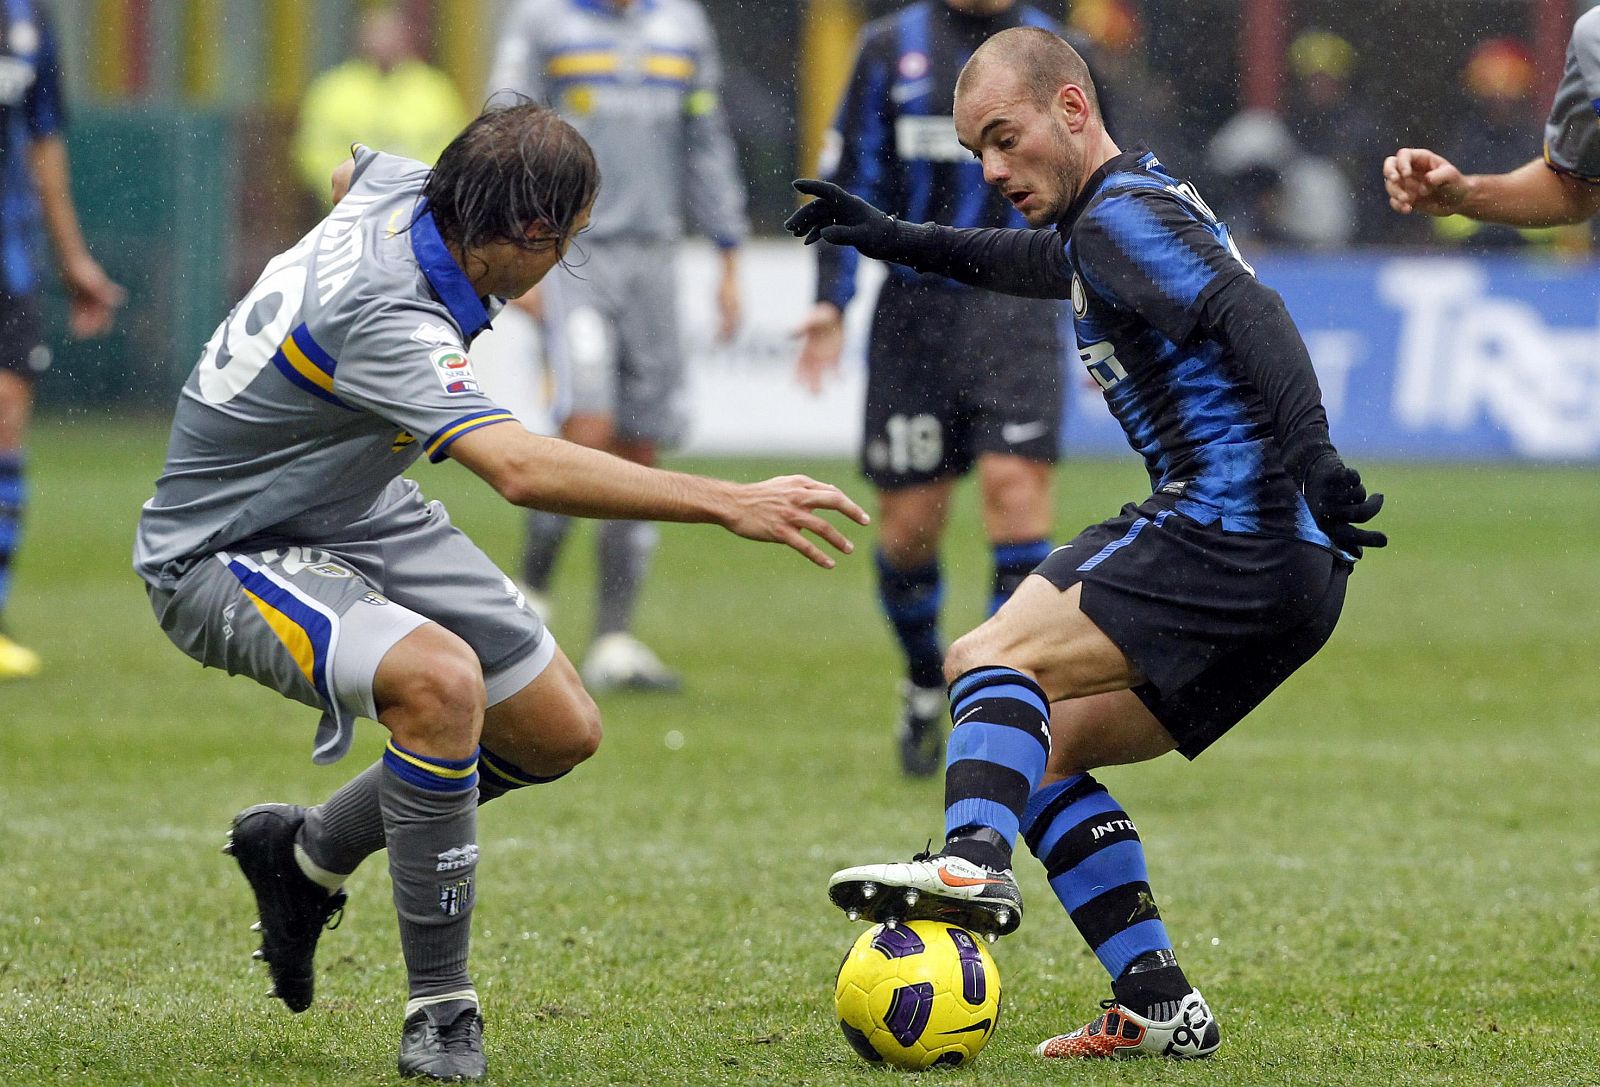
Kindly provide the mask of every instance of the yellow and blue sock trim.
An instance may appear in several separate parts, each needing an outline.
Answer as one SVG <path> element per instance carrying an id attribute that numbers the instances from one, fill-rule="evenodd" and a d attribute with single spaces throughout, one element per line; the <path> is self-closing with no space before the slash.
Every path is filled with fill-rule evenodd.
<path id="1" fill-rule="evenodd" d="M 487 786 L 495 788 L 500 792 L 548 783 L 565 776 L 570 770 L 547 776 L 536 775 L 524 770 L 510 761 L 484 747 L 479 748 L 478 767 L 481 777 Z"/>
<path id="2" fill-rule="evenodd" d="M 432 756 L 423 756 L 406 749 L 391 739 L 387 743 L 382 759 L 385 766 L 398 777 L 410 784 L 432 792 L 458 793 L 477 787 L 479 755 L 477 751 L 464 760 L 450 760 Z"/>

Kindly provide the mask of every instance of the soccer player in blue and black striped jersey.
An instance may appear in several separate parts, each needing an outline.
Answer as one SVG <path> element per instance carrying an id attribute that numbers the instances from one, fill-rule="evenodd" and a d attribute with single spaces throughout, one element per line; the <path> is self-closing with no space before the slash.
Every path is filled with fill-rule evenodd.
<path id="1" fill-rule="evenodd" d="M 1386 545 L 1385 536 L 1362 527 L 1381 507 L 1333 446 L 1310 357 L 1279 296 L 1259 282 L 1201 198 L 1146 150 L 1122 151 L 1106 133 L 1087 68 L 1072 47 L 1048 32 L 1021 28 L 995 36 L 974 54 L 957 83 L 955 121 L 959 139 L 983 164 L 986 177 L 1037 230 L 959 229 L 901 223 L 827 182 L 801 181 L 796 187 L 819 198 L 790 218 L 792 232 L 1005 293 L 1072 299 L 1081 358 L 1149 471 L 1153 494 L 1053 551 L 992 619 L 953 644 L 946 659 L 953 727 L 946 763 L 946 843 L 941 853 L 836 872 L 829 895 L 854 917 L 939 917 L 999 935 L 1017 927 L 1022 905 L 1010 858 L 1019 832 L 1046 868 L 1053 891 L 1112 979 L 1113 999 L 1092 1023 L 1039 1044 L 1041 1057 L 1208 1056 L 1221 1042 L 1212 1010 L 1182 972 L 1152 895 L 1136 824 L 1091 774 L 1097 767 L 1145 761 L 1175 750 L 1193 759 L 1247 714 L 1325 643 L 1340 614 L 1348 574 L 1365 548 Z"/>
<path id="2" fill-rule="evenodd" d="M 860 467 L 878 491 L 877 589 L 879 601 L 905 660 L 898 738 L 902 768 L 911 776 L 933 776 L 943 765 L 945 697 L 940 622 L 945 583 L 939 550 L 955 485 L 962 475 L 976 474 L 984 529 L 994 557 L 989 612 L 993 613 L 1050 550 L 1052 471 L 1058 455 L 1064 377 L 1059 300 L 1020 298 L 972 289 L 949 279 L 893 265 L 875 300 L 866 350 L 867 381 Z M 1055 27 L 1055 22 L 1035 7 L 1012 0 L 918 0 L 867 25 L 861 36 L 858 56 L 821 158 L 822 177 L 899 217 L 960 227 L 1023 226 L 1022 216 L 984 182 L 982 169 L 957 142 L 951 114 L 958 72 L 985 39 L 1014 26 Z M 857 254 L 849 247 L 822 246 L 817 251 L 816 302 L 799 329 L 798 380 L 815 392 L 839 366 L 844 340 L 843 312 L 855 294 Z"/>
<path id="3" fill-rule="evenodd" d="M 69 184 L 68 158 L 62 132 L 65 121 L 57 43 L 46 11 L 32 0 L 14 0 L 0 7 L 0 617 L 4 614 L 10 588 L 12 560 L 19 547 L 26 495 L 24 443 L 34 384 L 51 359 L 44 341 L 38 302 L 41 225 L 51 244 L 70 306 L 69 331 L 75 338 L 106 332 L 124 294 L 88 253 L 78 224 Z M 0 679 L 25 677 L 38 673 L 42 663 L 35 652 L 11 640 L 0 626 Z"/>

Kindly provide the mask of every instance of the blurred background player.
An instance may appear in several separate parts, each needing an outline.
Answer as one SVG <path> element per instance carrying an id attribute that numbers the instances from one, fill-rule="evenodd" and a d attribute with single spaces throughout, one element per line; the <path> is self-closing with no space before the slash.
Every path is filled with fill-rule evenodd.
<path id="1" fill-rule="evenodd" d="M 293 149 L 295 164 L 304 183 L 325 205 L 329 199 L 328 180 L 335 167 L 348 158 L 355 143 L 431 164 L 471 117 L 449 76 L 421 59 L 413 28 L 395 4 L 381 3 L 367 9 L 359 22 L 356 56 L 319 75 L 307 88 L 300 109 Z"/>
<path id="2" fill-rule="evenodd" d="M 68 158 L 62 131 L 66 119 L 56 38 L 43 5 L 20 0 L 0 7 L 0 172 L 0 321 L 0 679 L 32 676 L 43 666 L 37 654 L 8 637 L 3 623 L 26 500 L 24 443 L 32 404 L 34 383 L 50 362 L 50 351 L 44 344 L 39 303 L 38 238 L 42 219 L 69 302 L 69 333 L 75 338 L 98 336 L 108 331 L 124 293 L 90 255 L 81 232 L 71 194 Z"/>
<path id="3" fill-rule="evenodd" d="M 749 230 L 734 146 L 719 98 L 721 66 L 714 35 L 696 0 L 517 0 L 508 8 L 490 78 L 490 95 L 511 90 L 548 103 L 580 131 L 593 148 L 606 183 L 572 269 L 564 266 L 521 305 L 544 325 L 546 351 L 556 375 L 562 437 L 648 466 L 684 437 L 687 421 L 683 404 L 684 365 L 678 331 L 675 254 L 687 224 L 712 237 L 723 258 L 717 296 L 720 340 L 731 339 L 741 319 L 736 255 Z M 582 667 L 584 679 L 593 691 L 677 689 L 680 678 L 630 632 L 638 596 L 659 536 L 655 525 L 611 520 L 599 527 L 597 606 L 594 635 Z M 552 574 L 572 519 L 540 510 L 529 516 L 521 576 L 535 608 L 548 613 Z"/>
<path id="4" fill-rule="evenodd" d="M 1382 172 L 1391 208 L 1402 213 L 1419 212 L 1434 216 L 1464 215 L 1473 220 L 1519 227 L 1540 227 L 1583 222 L 1600 209 L 1600 105 L 1600 9 L 1590 9 L 1575 22 L 1568 45 L 1565 66 L 1544 130 L 1544 155 L 1507 172 L 1465 175 L 1454 162 L 1427 148 L 1402 148 L 1384 160 Z"/>
<path id="5" fill-rule="evenodd" d="M 940 617 L 944 587 L 939 551 L 955 481 L 977 467 L 984 527 L 993 552 L 991 614 L 1050 550 L 1052 468 L 1058 456 L 1063 394 L 1059 302 L 988 293 L 894 264 L 877 297 L 867 351 L 868 383 L 860 464 L 879 496 L 878 597 L 906 659 L 899 738 L 902 767 L 909 775 L 928 776 L 940 769 L 946 709 Z M 863 33 L 857 58 L 821 163 L 821 175 L 906 221 L 968 227 L 1025 225 L 1016 211 L 984 182 L 982 169 L 957 141 L 951 114 L 956 76 L 979 44 L 999 31 L 1022 25 L 1057 28 L 1041 11 L 1013 0 L 922 0 L 871 23 Z M 814 393 L 838 368 L 843 341 L 843 312 L 856 291 L 857 253 L 846 246 L 817 248 L 816 303 L 799 329 L 798 380 Z"/>

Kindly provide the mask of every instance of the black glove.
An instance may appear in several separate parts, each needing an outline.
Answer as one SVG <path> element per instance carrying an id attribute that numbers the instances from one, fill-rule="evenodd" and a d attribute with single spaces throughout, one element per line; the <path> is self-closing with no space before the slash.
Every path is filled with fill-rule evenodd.
<path id="1" fill-rule="evenodd" d="M 1302 487 L 1307 504 L 1317 523 L 1337 547 L 1360 559 L 1366 547 L 1382 548 L 1389 542 L 1385 533 L 1354 527 L 1376 517 L 1384 502 L 1383 494 L 1368 495 L 1358 472 L 1346 466 L 1331 448 L 1317 456 L 1306 469 Z"/>
<path id="2" fill-rule="evenodd" d="M 836 245 L 851 246 L 870 257 L 886 255 L 891 251 L 897 227 L 897 220 L 839 186 L 826 181 L 804 179 L 793 181 L 794 190 L 817 198 L 792 214 L 784 223 L 784 229 L 810 245 L 821 239 Z"/>

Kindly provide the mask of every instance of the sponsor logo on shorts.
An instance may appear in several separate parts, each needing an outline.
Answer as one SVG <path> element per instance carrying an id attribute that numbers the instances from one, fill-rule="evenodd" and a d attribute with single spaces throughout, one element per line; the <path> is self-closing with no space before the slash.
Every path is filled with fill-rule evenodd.
<path id="1" fill-rule="evenodd" d="M 431 359 L 436 374 L 447 395 L 454 396 L 474 394 L 481 391 L 469 358 L 463 351 L 454 347 L 442 347 L 432 352 Z"/>
<path id="2" fill-rule="evenodd" d="M 474 879 L 471 875 L 457 881 L 439 886 L 439 903 L 441 910 L 446 916 L 455 917 L 470 908 L 473 900 Z"/>
<path id="3" fill-rule="evenodd" d="M 452 871 L 471 866 L 477 862 L 479 854 L 479 847 L 475 844 L 470 843 L 459 847 L 452 848 L 437 855 L 437 871 Z"/>
<path id="4" fill-rule="evenodd" d="M 405 430 L 400 430 L 396 434 L 391 444 L 391 452 L 396 453 L 400 452 L 409 446 L 415 443 L 415 437 Z"/>
<path id="5" fill-rule="evenodd" d="M 231 639 L 234 634 L 233 621 L 237 606 L 237 602 L 232 602 L 225 606 L 222 613 L 223 619 L 223 632 L 226 639 Z"/>
<path id="6" fill-rule="evenodd" d="M 1049 430 L 1049 424 L 1041 420 L 1025 423 L 1006 423 L 1001 426 L 1001 435 L 1004 441 L 1013 445 L 1021 444 L 1044 436 Z"/>
<path id="7" fill-rule="evenodd" d="M 305 568 L 309 572 L 323 577 L 340 579 L 354 577 L 353 572 L 340 564 L 332 562 L 322 562 Z"/>

